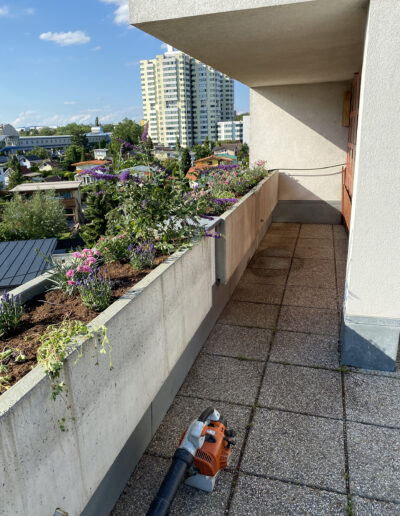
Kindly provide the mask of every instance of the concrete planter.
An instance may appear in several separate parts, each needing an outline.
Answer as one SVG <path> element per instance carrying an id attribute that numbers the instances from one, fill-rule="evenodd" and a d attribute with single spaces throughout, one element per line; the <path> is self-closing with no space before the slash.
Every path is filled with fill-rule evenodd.
<path id="1" fill-rule="evenodd" d="M 54 404 L 50 399 L 50 383 L 41 367 L 36 367 L 0 398 L 0 484 L 6 496 L 2 497 L 1 513 L 8 516 L 35 516 L 52 515 L 58 506 L 71 515 L 107 515 L 158 427 L 192 364 L 268 226 L 270 215 L 276 203 L 277 177 L 270 176 L 223 216 L 221 223 L 226 228 L 225 253 L 229 278 L 220 286 L 216 280 L 216 260 L 220 260 L 219 240 L 204 238 L 190 249 L 173 255 L 90 323 L 93 328 L 106 325 L 111 346 L 114 369 L 110 371 L 108 357 L 98 356 L 90 339 L 82 344 L 82 358 L 77 362 L 74 352 L 65 362 L 64 369 L 72 406 L 71 413 L 77 420 L 67 422 L 67 432 L 60 432 L 57 419 L 66 409 L 61 399 Z M 44 275 L 13 291 L 24 301 L 44 291 L 49 283 L 49 275 Z M 235 235 L 235 223 L 242 236 L 246 232 L 246 238 Z M 251 229 L 253 222 L 258 229 Z"/>
<path id="2" fill-rule="evenodd" d="M 223 214 L 217 229 L 224 237 L 218 240 L 216 246 L 217 253 L 216 268 L 217 279 L 223 284 L 227 284 L 233 276 L 240 263 L 249 261 L 259 244 L 270 224 L 272 213 L 278 201 L 278 182 L 279 176 L 278 172 L 273 172 L 270 176 L 263 180 L 230 209 Z"/>

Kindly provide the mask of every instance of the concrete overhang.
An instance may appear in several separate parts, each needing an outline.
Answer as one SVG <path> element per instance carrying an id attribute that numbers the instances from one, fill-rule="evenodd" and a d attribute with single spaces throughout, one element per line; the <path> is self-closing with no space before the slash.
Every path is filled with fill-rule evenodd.
<path id="1" fill-rule="evenodd" d="M 224 1 L 206 0 L 201 1 L 195 0 L 130 0 L 131 24 L 186 53 L 244 83 L 251 87 L 286 84 L 294 84 L 337 81 L 350 79 L 361 67 L 369 0 L 228 0 Z"/>

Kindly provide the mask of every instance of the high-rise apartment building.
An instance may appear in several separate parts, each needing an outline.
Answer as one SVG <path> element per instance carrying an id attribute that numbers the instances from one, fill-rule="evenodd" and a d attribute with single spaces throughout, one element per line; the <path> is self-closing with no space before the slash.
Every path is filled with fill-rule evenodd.
<path id="1" fill-rule="evenodd" d="M 151 60 L 141 60 L 140 65 L 144 119 L 149 122 L 149 134 L 153 141 L 166 146 L 175 145 L 177 137 L 182 146 L 190 146 L 204 141 L 206 137 L 215 141 L 218 136 L 217 124 L 221 121 L 233 119 L 233 109 L 234 97 L 233 80 L 209 66 L 205 65 L 183 53 L 169 48 L 167 52 Z"/>

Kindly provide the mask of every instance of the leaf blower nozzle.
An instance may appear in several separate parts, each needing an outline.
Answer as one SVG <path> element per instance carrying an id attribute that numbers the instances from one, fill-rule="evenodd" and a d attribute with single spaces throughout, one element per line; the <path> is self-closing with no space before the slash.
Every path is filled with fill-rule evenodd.
<path id="1" fill-rule="evenodd" d="M 233 439 L 234 432 L 226 429 L 226 421 L 222 419 L 219 412 L 210 406 L 202 412 L 198 419 L 192 422 L 182 436 L 178 447 L 173 457 L 172 463 L 148 511 L 146 516 L 167 516 L 180 484 L 186 478 L 185 483 L 192 486 L 208 492 L 212 492 L 219 471 L 227 466 L 232 447 L 235 443 Z"/>

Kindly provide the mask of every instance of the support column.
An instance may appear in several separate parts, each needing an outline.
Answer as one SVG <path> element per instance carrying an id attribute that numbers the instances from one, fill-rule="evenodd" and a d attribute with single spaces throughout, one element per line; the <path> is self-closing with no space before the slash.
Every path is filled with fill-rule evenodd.
<path id="1" fill-rule="evenodd" d="M 394 370 L 400 334 L 400 32 L 400 2 L 396 0 L 371 0 L 370 5 L 365 44 L 362 77 L 354 186 L 342 329 L 342 363 L 349 365 L 372 369 Z"/>

